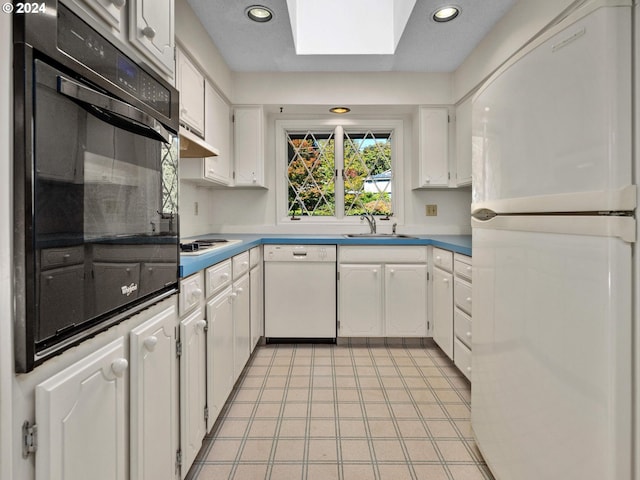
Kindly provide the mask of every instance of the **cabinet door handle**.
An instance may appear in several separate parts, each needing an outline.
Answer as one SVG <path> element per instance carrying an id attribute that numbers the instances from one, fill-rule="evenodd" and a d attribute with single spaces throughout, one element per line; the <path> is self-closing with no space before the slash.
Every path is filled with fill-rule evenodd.
<path id="1" fill-rule="evenodd" d="M 152 335 L 146 338 L 143 343 L 144 343 L 144 347 L 150 352 L 154 351 L 156 347 L 158 341 L 157 337 Z"/>
<path id="2" fill-rule="evenodd" d="M 155 29 L 149 26 L 147 26 L 142 30 L 142 34 L 146 37 L 151 40 L 152 39 L 155 37 L 156 33 Z"/>
<path id="3" fill-rule="evenodd" d="M 128 367 L 128 361 L 124 358 L 120 358 L 115 360 L 114 360 L 111 365 L 111 369 L 113 373 L 116 377 L 122 377 L 122 376 Z"/>
<path id="4" fill-rule="evenodd" d="M 192 294 L 194 298 L 198 298 L 201 297 L 203 292 L 202 291 L 200 288 L 197 288 L 193 290 L 193 294 Z"/>
<path id="5" fill-rule="evenodd" d="M 394 269 L 390 269 L 390 274 L 392 274 L 392 276 L 395 272 L 395 270 Z"/>
<path id="6" fill-rule="evenodd" d="M 441 257 L 440 256 L 436 256 L 436 261 L 438 261 L 438 263 L 441 259 Z"/>
<path id="7" fill-rule="evenodd" d="M 224 281 L 225 280 L 229 279 L 230 276 L 228 272 L 227 274 L 226 272 L 221 275 L 221 277 Z"/>
<path id="8" fill-rule="evenodd" d="M 246 267 L 247 265 L 248 267 L 249 263 L 245 261 L 246 262 L 242 262 L 242 266 Z"/>
<path id="9" fill-rule="evenodd" d="M 234 292 L 233 292 L 229 294 L 229 298 L 231 299 L 232 302 L 238 295 L 238 294 Z"/>
<path id="10" fill-rule="evenodd" d="M 241 294 L 244 290 L 242 287 L 238 287 L 236 290 L 237 294 Z"/>
<path id="11" fill-rule="evenodd" d="M 472 334 L 471 332 L 466 332 L 466 336 L 469 338 L 471 338 Z"/>
<path id="12" fill-rule="evenodd" d="M 374 275 L 377 274 L 378 270 L 377 269 L 373 269 L 372 272 Z"/>
<path id="13" fill-rule="evenodd" d="M 197 326 L 195 327 L 201 330 L 204 330 L 207 324 L 207 322 L 206 321 L 202 319 L 197 321 L 195 326 Z"/>
<path id="14" fill-rule="evenodd" d="M 116 8 L 120 9 L 126 4 L 126 0 L 111 0 L 111 2 Z"/>
<path id="15" fill-rule="evenodd" d="M 472 268 L 471 266 L 467 266 L 466 269 L 467 272 L 471 272 Z"/>
<path id="16" fill-rule="evenodd" d="M 466 300 L 467 303 L 471 303 L 472 300 L 471 297 L 467 297 Z"/>
<path id="17" fill-rule="evenodd" d="M 447 278 L 443 278 L 443 283 L 447 284 L 449 283 L 449 279 Z"/>

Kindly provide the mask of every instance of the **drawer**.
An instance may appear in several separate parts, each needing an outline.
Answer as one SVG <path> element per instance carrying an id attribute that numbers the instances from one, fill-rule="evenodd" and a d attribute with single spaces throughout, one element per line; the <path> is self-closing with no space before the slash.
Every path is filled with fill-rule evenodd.
<path id="1" fill-rule="evenodd" d="M 458 338 L 454 338 L 454 362 L 457 368 L 464 374 L 467 379 L 471 380 L 472 364 L 471 350 L 464 345 Z"/>
<path id="2" fill-rule="evenodd" d="M 41 270 L 62 266 L 83 263 L 84 259 L 84 246 L 76 246 L 72 247 L 57 248 L 43 249 L 41 252 Z"/>
<path id="3" fill-rule="evenodd" d="M 456 276 L 464 278 L 471 282 L 472 278 L 472 266 L 470 261 L 471 259 L 465 256 L 456 254 L 454 257 L 454 271 Z"/>
<path id="4" fill-rule="evenodd" d="M 233 279 L 235 280 L 237 279 L 249 270 L 249 251 L 247 251 L 232 257 L 232 267 Z"/>
<path id="5" fill-rule="evenodd" d="M 232 265 L 231 260 L 227 260 L 206 269 L 205 272 L 206 298 L 208 298 L 226 286 L 231 284 L 232 278 Z"/>
<path id="6" fill-rule="evenodd" d="M 434 265 L 446 271 L 451 272 L 453 271 L 453 252 L 437 248 L 433 248 L 433 261 Z"/>
<path id="7" fill-rule="evenodd" d="M 253 268 L 262 262 L 263 255 L 262 254 L 262 247 L 255 247 L 250 249 L 249 254 L 249 258 L 250 268 Z"/>
<path id="8" fill-rule="evenodd" d="M 180 283 L 179 306 L 179 314 L 182 316 L 196 307 L 203 298 L 204 290 L 204 280 L 202 272 L 199 272 L 184 279 Z"/>
<path id="9" fill-rule="evenodd" d="M 455 336 L 463 343 L 468 347 L 471 348 L 472 342 L 472 328 L 471 317 L 463 312 L 463 311 L 455 307 L 454 316 L 454 328 Z"/>
<path id="10" fill-rule="evenodd" d="M 471 284 L 461 279 L 456 278 L 454 282 L 454 301 L 455 305 L 470 315 L 472 314 L 472 289 Z"/>
<path id="11" fill-rule="evenodd" d="M 339 261 L 342 263 L 426 263 L 426 259 L 427 246 L 388 246 L 372 245 L 370 246 L 341 246 L 339 249 Z"/>

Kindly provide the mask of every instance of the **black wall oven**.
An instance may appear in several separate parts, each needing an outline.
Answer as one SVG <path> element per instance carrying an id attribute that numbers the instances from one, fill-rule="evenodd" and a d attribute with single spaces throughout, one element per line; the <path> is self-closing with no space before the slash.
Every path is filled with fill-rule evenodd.
<path id="1" fill-rule="evenodd" d="M 31 371 L 36 365 L 175 292 L 178 286 L 179 250 L 177 199 L 178 177 L 178 92 L 170 85 L 130 59 L 59 2 L 47 0 L 45 14 L 15 15 L 14 26 L 15 153 L 14 157 L 15 347 L 16 372 Z"/>

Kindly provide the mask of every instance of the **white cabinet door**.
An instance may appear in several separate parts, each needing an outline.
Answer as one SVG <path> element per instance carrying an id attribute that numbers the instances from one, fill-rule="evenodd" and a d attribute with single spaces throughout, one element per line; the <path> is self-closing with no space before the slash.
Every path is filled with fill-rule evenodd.
<path id="1" fill-rule="evenodd" d="M 250 309 L 251 323 L 251 350 L 252 352 L 260 339 L 263 335 L 264 325 L 264 295 L 263 272 L 263 268 L 261 264 L 252 269 L 250 272 L 250 287 L 251 305 Z"/>
<path id="2" fill-rule="evenodd" d="M 383 308 L 382 303 L 383 281 L 383 272 L 381 264 L 340 264 L 339 295 L 338 306 L 339 336 L 383 336 Z"/>
<path id="3" fill-rule="evenodd" d="M 206 401 L 206 343 L 205 332 L 206 322 L 201 308 L 200 307 L 180 322 L 180 336 L 182 352 L 180 360 L 180 403 L 182 464 L 181 479 L 185 477 L 202 445 L 202 441 L 206 433 L 205 409 Z"/>
<path id="4" fill-rule="evenodd" d="M 131 331 L 130 340 L 130 358 L 131 362 L 130 383 L 130 426 L 131 478 L 141 480 L 173 480 L 176 475 L 176 454 L 179 442 L 178 403 L 179 398 L 178 369 L 176 342 L 177 311 L 175 306 L 171 305 Z"/>
<path id="5" fill-rule="evenodd" d="M 219 151 L 219 156 L 205 158 L 204 173 L 205 178 L 224 185 L 229 185 L 231 178 L 230 131 L 230 109 L 228 104 L 220 96 L 210 84 L 209 82 L 205 82 L 205 140 Z"/>
<path id="6" fill-rule="evenodd" d="M 433 307 L 433 336 L 434 340 L 449 357 L 453 358 L 453 275 L 438 268 L 434 268 L 433 271 L 432 297 Z"/>
<path id="7" fill-rule="evenodd" d="M 234 383 L 240 375 L 250 356 L 250 279 L 248 273 L 233 284 L 233 312 L 234 334 Z"/>
<path id="8" fill-rule="evenodd" d="M 127 362 L 125 358 L 124 338 L 120 337 L 35 387 L 36 415 L 38 427 L 38 449 L 36 457 L 36 480 L 125 480 L 127 476 L 126 436 L 127 424 L 126 414 Z"/>
<path id="9" fill-rule="evenodd" d="M 262 107 L 248 106 L 234 107 L 234 185 L 246 187 L 264 187 L 264 156 L 263 111 Z"/>
<path id="10" fill-rule="evenodd" d="M 178 48 L 176 48 L 176 87 L 180 93 L 180 123 L 188 126 L 198 134 L 203 135 L 205 123 L 204 112 L 204 77 L 202 74 L 185 54 Z"/>
<path id="11" fill-rule="evenodd" d="M 472 108 L 471 97 L 456 108 L 456 186 L 463 186 L 470 185 L 472 180 L 472 170 L 471 166 L 472 158 L 472 135 L 471 122 Z"/>
<path id="12" fill-rule="evenodd" d="M 209 417 L 207 421 L 207 429 L 210 430 L 220 413 L 235 383 L 234 371 L 233 338 L 233 301 L 231 295 L 232 290 L 229 286 L 207 304 L 208 331 L 207 336 L 207 405 L 209 409 Z"/>
<path id="13" fill-rule="evenodd" d="M 427 283 L 426 279 L 427 265 L 395 264 L 386 264 L 385 269 L 385 336 L 389 337 L 400 336 L 427 336 L 427 314 L 426 310 L 427 304 Z"/>
<path id="14" fill-rule="evenodd" d="M 129 0 L 130 8 L 129 37 L 131 44 L 135 46 L 150 60 L 165 73 L 172 77 L 174 72 L 174 54 L 175 46 L 174 23 L 174 0 Z M 111 0 L 115 3 L 119 2 Z"/>
<path id="15" fill-rule="evenodd" d="M 448 187 L 449 183 L 448 114 L 448 108 L 431 108 L 419 107 L 419 172 L 415 183 L 415 188 L 436 187 Z"/>

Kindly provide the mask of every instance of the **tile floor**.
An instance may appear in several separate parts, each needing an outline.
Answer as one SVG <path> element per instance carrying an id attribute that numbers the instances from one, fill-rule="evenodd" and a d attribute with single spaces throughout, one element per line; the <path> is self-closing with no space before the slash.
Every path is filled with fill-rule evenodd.
<path id="1" fill-rule="evenodd" d="M 406 480 L 493 480 L 473 441 L 470 429 L 470 384 L 434 344 L 430 342 L 422 346 L 399 346 L 273 345 L 259 346 L 243 373 L 189 473 L 188 480 L 317 480 Z"/>

